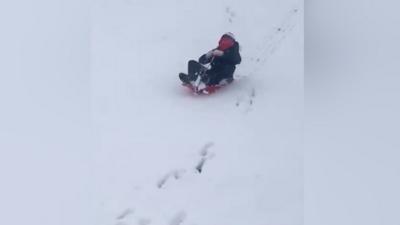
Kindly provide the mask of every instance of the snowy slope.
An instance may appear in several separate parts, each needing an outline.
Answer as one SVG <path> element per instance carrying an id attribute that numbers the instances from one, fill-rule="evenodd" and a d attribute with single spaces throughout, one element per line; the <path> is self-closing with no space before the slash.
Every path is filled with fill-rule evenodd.
<path id="1" fill-rule="evenodd" d="M 45 224 L 94 224 L 90 213 L 93 207 L 90 195 L 93 189 L 90 178 L 93 152 L 90 127 L 90 97 L 89 26 L 88 4 L 84 1 L 57 1 L 51 0 L 23 1 L 0 1 L 0 10 L 0 146 L 0 224 L 30 224 L 34 225 Z"/>
<path id="2" fill-rule="evenodd" d="M 249 1 L 244 2 L 218 1 L 144 1 L 98 1 L 92 12 L 94 24 L 92 32 L 92 104 L 98 151 L 96 175 L 98 179 L 101 205 L 97 224 L 207 224 L 302 224 L 302 157 L 301 138 L 302 96 L 302 17 L 296 1 Z M 242 46 L 243 63 L 237 69 L 238 82 L 211 96 L 193 96 L 179 84 L 177 73 L 186 70 L 188 60 L 197 57 L 216 46 L 219 36 L 226 31 L 234 32 Z M 194 169 L 205 158 L 204 169 L 201 174 Z"/>
<path id="3" fill-rule="evenodd" d="M 1 37 L 1 44 L 10 54 L 1 55 L 2 62 L 1 73 L 10 75 L 2 78 L 0 96 L 4 109 L 1 113 L 0 146 L 2 153 L 0 168 L 3 185 L 1 192 L 0 214 L 1 224 L 116 225 L 219 225 L 223 224 L 282 225 L 297 225 L 303 223 L 303 183 L 301 138 L 303 101 L 303 18 L 302 2 L 295 0 L 204 1 L 98 0 L 89 2 L 40 0 L 29 4 L 21 11 L 17 3 L 3 3 L 1 21 L 9 35 Z M 177 74 L 186 70 L 188 59 L 195 59 L 216 45 L 220 35 L 228 31 L 234 32 L 242 47 L 241 53 L 243 61 L 236 71 L 237 82 L 210 96 L 194 96 L 180 85 Z"/>
<path id="4" fill-rule="evenodd" d="M 306 200 L 305 209 L 306 224 L 343 225 L 361 224 L 365 225 L 386 224 L 400 224 L 398 213 L 400 206 L 400 170 L 399 166 L 400 132 L 400 109 L 399 68 L 400 48 L 398 42 L 400 35 L 400 29 L 392 29 L 400 24 L 399 10 L 400 2 L 390 0 L 385 2 L 349 1 L 316 1 L 309 5 L 306 21 L 312 21 L 307 25 L 306 50 L 306 101 L 304 145 L 307 150 L 304 162 L 307 176 L 305 180 Z"/>

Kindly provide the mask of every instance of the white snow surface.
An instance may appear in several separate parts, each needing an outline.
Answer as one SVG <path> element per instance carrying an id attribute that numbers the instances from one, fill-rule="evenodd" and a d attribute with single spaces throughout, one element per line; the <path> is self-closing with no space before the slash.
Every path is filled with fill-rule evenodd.
<path id="1" fill-rule="evenodd" d="M 1 141 L 0 176 L 2 180 L 0 210 L 0 224 L 61 225 L 242 225 L 303 225 L 303 170 L 302 127 L 303 105 L 303 15 L 302 2 L 295 0 L 258 0 L 238 1 L 128 0 L 62 1 L 38 0 L 25 7 L 15 15 L 12 10 L 21 9 L 17 3 L 2 3 L 0 22 L 9 33 L 0 38 L 1 46 L 8 54 L 1 54 L 1 72 L 0 97 L 2 106 L 0 135 Z M 195 95 L 179 84 L 178 73 L 187 71 L 187 61 L 198 57 L 216 46 L 221 35 L 228 31 L 234 33 L 241 46 L 242 61 L 235 73 L 237 81 L 211 95 Z"/>

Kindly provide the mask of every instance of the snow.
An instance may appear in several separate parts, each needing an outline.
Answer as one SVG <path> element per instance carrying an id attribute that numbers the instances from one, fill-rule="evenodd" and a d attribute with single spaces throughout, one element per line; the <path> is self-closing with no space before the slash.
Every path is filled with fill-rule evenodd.
<path id="1" fill-rule="evenodd" d="M 303 153 L 302 147 L 303 83 L 303 15 L 302 2 L 296 0 L 274 1 L 253 0 L 245 1 L 191 1 L 175 0 L 167 1 L 145 0 L 51 1 L 42 0 L 29 3 L 15 14 L 9 12 L 20 8 L 18 3 L 2 3 L 0 20 L 11 36 L 0 37 L 1 47 L 7 50 L 1 57 L 0 73 L 6 75 L 0 85 L 0 99 L 2 103 L 0 137 L 2 186 L 0 209 L 1 224 L 116 225 L 218 225 L 223 224 L 296 225 L 303 224 Z M 186 71 L 188 59 L 195 59 L 216 45 L 221 34 L 232 31 L 241 45 L 242 62 L 235 74 L 237 81 L 209 96 L 196 96 L 180 85 L 177 74 Z"/>
<path id="2" fill-rule="evenodd" d="M 314 13 L 306 14 L 306 21 L 310 21 L 306 26 L 306 46 L 305 129 L 304 138 L 306 151 L 304 164 L 305 175 L 305 224 L 344 225 L 361 224 L 365 225 L 386 224 L 384 225 L 400 224 L 399 217 L 400 187 L 399 148 L 400 106 L 399 71 L 400 46 L 398 42 L 400 35 L 399 29 L 392 29 L 400 23 L 398 11 L 400 5 L 398 1 L 315 1 L 307 11 Z"/>

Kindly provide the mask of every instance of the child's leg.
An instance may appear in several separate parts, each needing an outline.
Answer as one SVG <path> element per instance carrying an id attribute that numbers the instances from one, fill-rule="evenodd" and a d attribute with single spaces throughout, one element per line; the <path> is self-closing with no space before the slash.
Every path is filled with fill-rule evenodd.
<path id="1" fill-rule="evenodd" d="M 197 75 L 198 73 L 202 72 L 207 69 L 202 65 L 196 61 L 194 60 L 190 60 L 188 63 L 188 74 L 189 76 L 193 75 Z"/>

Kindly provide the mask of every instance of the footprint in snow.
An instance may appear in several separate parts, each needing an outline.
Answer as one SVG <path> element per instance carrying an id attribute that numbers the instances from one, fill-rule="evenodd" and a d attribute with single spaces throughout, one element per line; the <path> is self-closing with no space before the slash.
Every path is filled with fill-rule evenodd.
<path id="1" fill-rule="evenodd" d="M 200 151 L 200 155 L 201 159 L 200 160 L 197 164 L 195 168 L 197 172 L 202 173 L 204 165 L 206 162 L 207 161 L 213 157 L 215 155 L 208 150 L 215 144 L 212 142 L 208 142 L 210 143 L 207 143 L 202 147 Z"/>
<path id="2" fill-rule="evenodd" d="M 182 225 L 185 220 L 187 216 L 186 212 L 185 211 L 181 211 L 177 213 L 171 220 L 169 224 L 170 225 Z"/>
<path id="3" fill-rule="evenodd" d="M 253 106 L 255 101 L 256 93 L 255 88 L 252 88 L 249 92 L 238 97 L 235 106 L 245 113 L 247 113 L 251 110 Z"/>
<path id="4" fill-rule="evenodd" d="M 175 170 L 168 173 L 161 178 L 157 183 L 157 187 L 161 189 L 162 188 L 166 185 L 167 181 L 171 179 L 172 178 L 176 179 L 174 180 L 179 180 L 183 175 L 186 171 L 183 169 L 179 169 L 181 170 Z"/>
<path id="5" fill-rule="evenodd" d="M 124 210 L 116 217 L 116 223 L 114 224 L 119 225 L 129 225 L 128 221 L 130 217 L 134 214 L 134 210 L 129 208 L 128 208 Z"/>
<path id="6" fill-rule="evenodd" d="M 133 210 L 129 208 L 126 209 L 119 214 L 116 218 L 118 220 L 122 220 L 126 218 L 134 213 L 134 210 Z"/>

